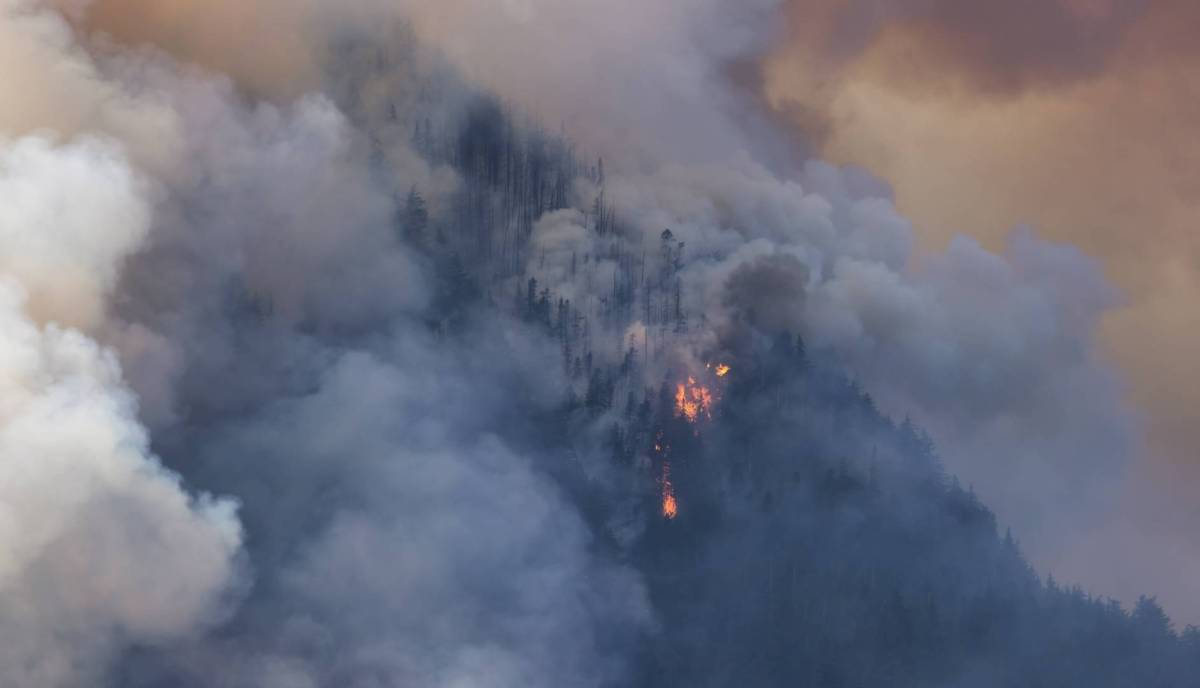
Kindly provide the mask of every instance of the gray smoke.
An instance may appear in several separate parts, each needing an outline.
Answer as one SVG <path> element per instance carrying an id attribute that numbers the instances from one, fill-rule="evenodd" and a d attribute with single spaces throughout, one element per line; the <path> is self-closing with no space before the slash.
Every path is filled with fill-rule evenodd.
<path id="1" fill-rule="evenodd" d="M 655 630 L 654 614 L 639 576 L 621 557 L 628 533 L 598 531 L 572 489 L 612 478 L 593 464 L 605 418 L 571 451 L 537 436 L 530 421 L 560 409 L 566 389 L 556 346 L 509 317 L 473 311 L 455 337 L 431 314 L 440 288 L 428 264 L 394 237 L 403 194 L 420 188 L 437 223 L 450 223 L 464 183 L 449 165 L 430 162 L 413 150 L 407 116 L 417 111 L 453 127 L 471 90 L 412 36 L 445 53 L 452 65 L 609 160 L 607 178 L 580 179 L 568 190 L 570 207 L 537 219 L 518 273 L 501 277 L 483 301 L 506 299 L 531 276 L 600 323 L 601 294 L 634 270 L 675 288 L 678 300 L 616 332 L 598 325 L 589 335 L 597 357 L 618 360 L 631 340 L 645 350 L 645 385 L 657 385 L 670 368 L 701 366 L 748 331 L 797 333 L 851 370 L 893 415 L 911 414 L 936 432 L 949 466 L 975 483 L 1047 564 L 1107 502 L 1134 432 L 1113 376 L 1092 352 L 1092 328 L 1114 298 L 1093 264 L 1072 250 L 1017 233 L 1006 256 L 962 240 L 944 255 L 917 259 L 910 230 L 878 181 L 813 161 L 792 177 L 775 172 L 775 137 L 738 124 L 750 109 L 728 85 L 726 68 L 767 45 L 774 2 L 745 3 L 406 3 L 412 32 L 379 22 L 363 33 L 361 18 L 388 14 L 365 2 L 341 22 L 305 3 L 264 5 L 263 16 L 292 16 L 278 30 L 315 39 L 298 80 L 304 96 L 257 99 L 279 75 L 212 74 L 209 44 L 124 46 L 26 2 L 6 0 L 0 18 L 0 74 L 20 76 L 22 97 L 0 102 L 0 135 L 21 136 L 0 159 L 0 196 L 23 200 L 0 209 L 0 280 L 6 283 L 1 338 L 0 483 L 13 486 L 5 560 L 0 626 L 19 686 L 96 685 L 109 664 L 116 684 L 264 686 L 481 685 L 609 685 L 621 682 L 640 637 Z M 595 201 L 602 191 L 622 231 L 597 239 Z M 355 50 L 382 35 L 395 38 L 386 48 Z"/>
<path id="2" fill-rule="evenodd" d="M 1023 539 L 1039 567 L 1061 569 L 1114 593 L 1113 581 L 1090 575 L 1073 556 L 1072 544 L 1102 517 L 1114 513 L 1120 477 L 1135 443 L 1136 423 L 1123 401 L 1119 381 L 1094 350 L 1094 332 L 1102 315 L 1119 301 L 1096 263 L 1072 248 L 1043 242 L 1026 229 L 1015 232 L 1005 255 L 993 254 L 967 238 L 956 241 L 944 255 L 915 257 L 911 228 L 886 196 L 853 172 L 811 162 L 799 181 L 784 181 L 754 162 L 744 159 L 727 165 L 667 166 L 653 174 L 612 175 L 607 193 L 616 200 L 616 212 L 636 230 L 629 240 L 633 254 L 657 256 L 662 228 L 669 227 L 685 256 L 677 274 L 691 327 L 681 336 L 670 323 L 659 323 L 659 336 L 688 351 L 686 359 L 703 364 L 719 351 L 730 330 L 750 318 L 759 330 L 801 332 L 818 351 L 826 351 L 849 367 L 884 408 L 900 421 L 908 414 L 932 432 L 950 469 L 978 489 Z M 614 267 L 601 260 L 592 271 L 576 271 L 575 284 L 560 286 L 573 259 L 607 254 L 605 247 L 580 244 L 585 229 L 562 215 L 544 220 L 534 237 L 540 250 L 527 269 L 566 295 L 585 293 L 595 288 L 579 278 L 605 286 Z M 579 190 L 589 200 L 597 191 Z"/>
<path id="3" fill-rule="evenodd" d="M 493 433 L 507 414 L 543 413 L 559 401 L 561 385 L 541 374 L 536 339 L 501 322 L 483 326 L 478 336 L 494 345 L 455 353 L 426 333 L 419 316 L 429 300 L 428 277 L 391 234 L 395 202 L 368 163 L 373 143 L 354 129 L 330 99 L 316 94 L 288 104 L 245 103 L 228 82 L 187 69 L 162 55 L 106 52 L 94 61 L 64 40 L 68 29 L 52 16 L 19 9 L 5 15 L 6 28 L 40 27 L 56 39 L 35 44 L 44 55 L 98 79 L 97 93 L 125 93 L 131 110 L 168 114 L 170 136 L 160 140 L 96 124 L 107 142 L 78 149 L 98 159 L 93 169 L 73 170 L 67 155 L 57 180 L 37 167 L 44 144 L 21 143 L 9 178 L 49 197 L 0 225 L 23 252 L 6 252 L 3 271 L 26 286 L 42 319 L 68 318 L 118 349 L 166 461 L 196 487 L 237 496 L 243 505 L 240 525 L 229 502 L 188 500 L 174 475 L 155 468 L 130 395 L 121 388 L 114 358 L 80 336 L 48 329 L 45 359 L 51 371 L 15 369 L 12 375 L 80 377 L 60 356 L 92 366 L 113 400 L 92 391 L 77 423 L 110 424 L 117 484 L 73 510 L 51 499 L 65 470 L 89 485 L 81 450 L 104 451 L 106 435 L 72 438 L 34 421 L 76 424 L 72 416 L 11 424 L 13 439 L 42 444 L 5 451 L 9 471 L 22 454 L 49 466 L 47 477 L 21 487 L 22 501 L 52 509 L 45 537 L 75 557 L 62 562 L 35 529 L 23 534 L 31 563 L 17 559 L 12 593 L 45 617 L 43 632 L 28 610 L 3 620 L 10 633 L 14 683 L 33 686 L 92 685 L 114 658 L 121 683 L 151 680 L 160 672 L 199 685 L 369 685 L 376 676 L 424 685 L 570 685 L 607 682 L 621 675 L 633 639 L 652 622 L 637 576 L 605 557 L 560 489 L 534 469 L 543 449 L 510 447 Z M 456 186 L 453 173 L 433 170 L 399 144 L 390 148 L 389 185 Z M 201 636 L 227 610 L 225 590 L 240 598 L 237 615 L 217 635 Z M 247 586 L 235 578 L 232 560 L 246 527 Z M 542 381 L 514 406 L 513 380 Z M 155 182 L 142 184 L 121 160 L 123 151 Z M 172 646 L 169 651 L 122 653 L 124 647 Z M 57 611 L 50 595 L 79 591 Z M 80 404 L 69 397 L 44 402 L 70 410 Z M 45 237 L 38 228 L 58 223 L 61 235 Z M 32 511 L 21 511 L 18 522 L 43 520 Z"/>

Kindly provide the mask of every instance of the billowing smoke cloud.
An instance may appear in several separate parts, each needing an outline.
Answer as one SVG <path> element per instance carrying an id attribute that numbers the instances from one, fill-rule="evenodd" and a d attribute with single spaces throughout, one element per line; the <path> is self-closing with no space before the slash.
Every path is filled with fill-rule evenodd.
<path id="1" fill-rule="evenodd" d="M 0 636 L 0 680 L 16 686 L 84 685 L 98 680 L 114 652 L 131 643 L 156 644 L 199 631 L 221 611 L 221 598 L 234 580 L 234 558 L 242 538 L 233 503 L 204 496 L 193 499 L 149 451 L 149 440 L 136 418 L 136 401 L 123 384 L 114 354 L 69 325 L 93 327 L 102 316 L 122 261 L 139 246 L 148 228 L 149 212 L 141 185 L 113 147 L 90 140 L 57 148 L 41 138 L 5 143 L 0 151 L 0 194 L 7 200 L 0 212 L 0 428 L 0 539 L 4 553 L 0 566 Z"/>
<path id="2" fill-rule="evenodd" d="M 976 482 L 1047 564 L 1087 519 L 1107 510 L 1133 433 L 1117 384 L 1092 351 L 1092 331 L 1115 297 L 1092 263 L 1073 250 L 1018 233 L 1002 256 L 963 239 L 944 255 L 918 261 L 912 231 L 881 183 L 859 172 L 811 162 L 793 175 L 778 173 L 779 141 L 730 83 L 728 69 L 766 49 L 777 3 L 416 2 L 384 4 L 93 1 L 48 4 L 68 17 L 10 1 L 0 23 L 0 74 L 20 75 L 36 107 L 0 105 L 0 131 L 16 135 L 44 127 L 60 138 L 104 136 L 61 152 L 43 141 L 15 144 L 12 182 L 57 192 L 19 227 L 59 225 L 69 250 L 51 250 L 43 234 L 13 234 L 29 248 L 0 264 L 29 296 L 12 307 L 23 336 L 0 352 L 47 349 L 19 379 L 79 378 L 58 356 L 95 371 L 88 412 L 117 427 L 103 443 L 132 466 L 120 518 L 62 509 L 63 532 L 104 533 L 114 599 L 147 605 L 81 620 L 70 607 L 47 627 L 72 666 L 117 660 L 110 679 L 122 685 L 610 685 L 625 682 L 640 639 L 654 632 L 655 612 L 624 546 L 641 536 L 588 500 L 620 493 L 620 472 L 599 464 L 605 415 L 573 443 L 541 432 L 571 402 L 558 345 L 504 312 L 532 279 L 586 316 L 589 368 L 619 360 L 631 342 L 642 352 L 639 386 L 657 387 L 669 371 L 761 348 L 761 338 L 802 333 L 816 355 L 844 366 L 898 419 L 909 413 L 935 431 L 951 469 Z M 527 240 L 499 246 L 485 230 L 498 214 L 461 173 L 501 176 L 494 168 L 568 159 L 550 138 L 481 117 L 486 134 L 535 141 L 523 161 L 468 160 L 475 93 L 431 51 L 553 130 L 562 127 L 608 162 L 558 180 L 556 210 L 529 219 Z M 221 608 L 242 538 L 249 582 L 217 633 L 199 633 Z M 53 592 L 76 587 L 82 568 L 60 565 L 54 576 L 29 578 Z M 645 312 L 621 321 L 611 312 L 643 288 Z M 156 465 L 134 415 L 151 428 L 156 451 L 183 480 Z M 93 674 L 46 673 L 40 684 L 87 683 Z M 239 522 L 228 502 L 186 497 L 194 489 L 239 499 Z M 119 355 L 141 406 L 122 389 L 114 360 Z M 102 348 L 52 322 L 81 327 L 118 353 Z M 144 538 L 144 524 L 170 524 L 171 537 Z M 165 577 L 183 590 L 155 588 L 143 576 Z M 117 563 L 156 561 L 122 577 Z M 30 436 L 66 442 L 61 431 Z"/>
<path id="3" fill-rule="evenodd" d="M 91 130 L 113 142 L 87 143 L 54 166 L 47 143 L 22 142 L 9 153 L 14 206 L 28 215 L 0 225 L 23 252 L 5 252 L 5 267 L 26 282 L 40 320 L 76 323 L 116 347 L 142 402 L 141 409 L 120 385 L 115 357 L 82 336 L 47 329 L 47 373 L 14 371 L 24 377 L 66 376 L 64 398 L 50 397 L 47 406 L 82 407 L 55 428 L 14 423 L 29 459 L 44 461 L 65 422 L 115 425 L 108 435 L 78 437 L 44 481 L 21 490 L 46 504 L 54 477 L 69 470 L 84 475 L 83 449 L 114 454 L 109 471 L 133 485 L 97 491 L 98 506 L 64 504 L 48 537 L 78 559 L 50 552 L 12 585 L 46 617 L 44 634 L 29 616 L 14 615 L 11 634 L 28 631 L 27 643 L 13 645 L 14 666 L 36 668 L 12 681 L 34 686 L 94 684 L 115 658 L 113 680 L 130 685 L 167 673 L 173 683 L 256 685 L 363 685 L 377 675 L 424 685 L 573 685 L 611 683 L 623 675 L 633 642 L 652 621 L 638 577 L 601 554 L 571 503 L 535 466 L 552 460 L 538 446 L 507 447 L 524 416 L 551 411 L 562 385 L 534 364 L 527 335 L 488 324 L 479 336 L 497 345 L 453 355 L 427 335 L 420 317 L 431 295 L 423 269 L 394 239 L 392 187 L 411 184 L 451 193 L 456 175 L 433 169 L 407 148 L 405 133 L 388 149 L 386 168 L 369 164 L 379 145 L 356 131 L 325 96 L 247 106 L 232 85 L 173 63 L 166 56 L 129 54 L 104 48 L 94 60 L 75 47 L 64 22 L 15 6 L 3 25 L 24 37 L 44 69 L 59 64 L 95 83 L 96 103 L 51 90 L 38 95 L 69 110 L 101 108 L 110 96 L 125 98 L 130 111 L 161 113 L 171 135 L 112 126 L 104 119 L 49 125 L 64 137 Z M 248 534 L 245 556 L 251 582 L 221 636 L 197 636 L 225 607 L 243 524 Z M 166 462 L 194 488 L 236 496 L 244 506 L 239 519 L 228 501 L 189 501 L 178 479 L 150 457 L 137 413 L 152 425 Z M 71 399 L 78 376 L 60 357 L 97 369 L 91 397 Z M 542 381 L 522 406 L 511 403 L 512 379 Z M 121 150 L 157 182 L 153 188 L 129 171 Z M 50 603 L 69 589 L 82 609 Z M 130 644 L 164 651 L 120 654 Z M 512 373 L 496 373 L 494 360 L 509 360 Z"/>
<path id="4" fill-rule="evenodd" d="M 608 563 L 591 551 L 595 544 L 563 494 L 491 430 L 526 424 L 524 416 L 557 398 L 553 377 L 528 389 L 529 370 L 554 352 L 511 350 L 502 333 L 483 331 L 496 343 L 449 354 L 424 337 L 399 336 L 371 352 L 344 355 L 324 368 L 315 393 L 271 403 L 260 412 L 216 428 L 203 450 L 197 479 L 241 493 L 248 527 L 263 539 L 251 552 L 262 577 L 262 591 L 248 604 L 232 638 L 212 641 L 181 653 L 161 670 L 203 686 L 211 683 L 214 659 L 226 666 L 219 676 L 231 686 L 370 685 L 371 678 L 414 685 L 595 685 L 619 680 L 639 632 L 649 627 L 649 608 L 639 581 L 630 570 Z M 509 392 L 533 403 L 513 409 Z M 506 360 L 511 368 L 497 373 L 491 361 Z"/>
<path id="5" fill-rule="evenodd" d="M 754 121 L 757 115 L 727 88 L 728 65 L 766 50 L 777 3 L 773 0 L 644 3 L 626 0 L 601 4 L 584 1 L 525 0 L 501 3 L 472 0 L 425 2 L 411 2 L 418 32 L 439 46 L 470 75 L 546 121 L 548 127 L 562 126 L 585 147 L 652 165 L 665 160 L 681 162 L 723 160 L 746 146 L 765 153 L 764 139 L 746 135 L 740 123 Z"/>
<path id="6" fill-rule="evenodd" d="M 141 197 L 144 190 L 117 151 L 111 147 L 91 140 L 76 147 L 56 150 L 45 139 L 27 138 L 6 145 L 0 158 L 0 189 L 7 201 L 5 215 L 0 220 L 0 234 L 5 244 L 0 270 L 27 290 L 29 312 L 40 322 L 53 322 L 68 326 L 93 327 L 104 318 L 107 298 L 116 285 L 117 273 L 125 259 L 142 244 L 149 226 L 149 211 Z"/>

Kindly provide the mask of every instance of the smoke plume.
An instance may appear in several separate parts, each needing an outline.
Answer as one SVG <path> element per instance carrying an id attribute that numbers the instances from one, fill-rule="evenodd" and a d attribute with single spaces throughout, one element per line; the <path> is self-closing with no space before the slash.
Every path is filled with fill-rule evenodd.
<path id="1" fill-rule="evenodd" d="M 99 680 L 114 652 L 128 645 L 162 643 L 204 629 L 222 610 L 222 597 L 235 579 L 234 557 L 242 540 L 234 502 L 189 494 L 149 450 L 149 439 L 137 419 L 137 402 L 122 380 L 115 356 L 75 327 L 94 327 L 104 314 L 122 262 L 145 240 L 150 214 L 142 184 L 113 147 L 89 140 L 58 146 L 37 137 L 5 142 L 0 153 L 0 193 L 6 200 L 0 218 L 0 372 L 5 383 L 0 400 L 0 458 L 3 468 L 0 538 L 5 553 L 0 571 L 0 631 L 5 639 L 0 676 L 6 684 L 36 686 L 83 685 Z"/>
<path id="2" fill-rule="evenodd" d="M 938 255 L 918 255 L 914 231 L 883 182 L 859 170 L 792 158 L 791 140 L 746 92 L 738 71 L 772 46 L 780 2 L 374 2 L 0 1 L 0 76 L 23 95 L 0 102 L 0 406 L 0 536 L 9 554 L 0 564 L 0 630 L 7 639 L 0 677 L 19 685 L 434 686 L 606 686 L 648 681 L 648 665 L 670 666 L 703 634 L 662 628 L 678 610 L 657 597 L 669 575 L 720 568 L 711 548 L 656 569 L 643 551 L 666 536 L 644 506 L 669 477 L 648 478 L 650 441 L 625 458 L 635 422 L 682 375 L 704 375 L 719 360 L 766 377 L 780 357 L 844 371 L 855 383 L 825 380 L 804 394 L 871 395 L 848 432 L 835 411 L 813 411 L 790 439 L 776 427 L 761 435 L 765 458 L 754 479 L 798 480 L 771 463 L 802 439 L 826 454 L 871 452 L 887 475 L 904 474 L 903 454 L 920 454 L 929 473 L 896 478 L 906 491 L 940 478 L 928 451 L 890 446 L 916 422 L 930 430 L 950 471 L 973 483 L 1044 568 L 1055 566 L 1118 509 L 1117 490 L 1138 433 L 1117 377 L 1096 353 L 1095 329 L 1119 298 L 1096 263 L 1075 249 L 1017 230 L 1000 253 L 961 237 Z M 676 483 L 697 505 L 729 497 L 729 524 L 750 523 L 736 485 L 696 485 L 681 459 Z M 1100 54 L 1059 54 L 1044 36 L 1029 38 L 1065 75 L 1095 70 Z M 903 492 L 896 510 L 912 523 L 937 523 L 938 509 Z M 643 661 L 653 641 L 678 636 L 680 654 Z M 1116 41 L 1124 14 L 1095 19 L 1094 34 Z M 724 602 L 697 616 L 713 629 L 738 605 Z M 976 504 L 956 487 L 945 491 L 974 519 Z M 767 399 L 741 399 L 730 382 L 731 408 L 755 409 Z M 744 543 L 747 562 L 769 554 L 770 542 Z M 1027 65 L 1015 61 L 1003 79 L 1022 80 Z M 1083 10 L 1068 2 L 1049 16 Z"/>

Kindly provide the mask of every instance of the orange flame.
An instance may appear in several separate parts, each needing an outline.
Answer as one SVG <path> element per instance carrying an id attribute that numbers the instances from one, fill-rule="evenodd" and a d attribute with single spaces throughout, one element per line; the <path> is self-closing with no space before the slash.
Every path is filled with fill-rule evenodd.
<path id="1" fill-rule="evenodd" d="M 694 378 L 689 377 L 686 384 L 682 383 L 678 384 L 675 397 L 676 407 L 676 413 L 686 418 L 689 423 L 696 423 L 702 415 L 706 418 L 711 419 L 711 413 L 714 400 L 711 392 L 708 388 L 698 384 Z"/>
<path id="2" fill-rule="evenodd" d="M 717 364 L 715 368 L 716 375 L 719 377 L 724 377 L 731 372 L 731 366 L 724 364 Z"/>
<path id="3" fill-rule="evenodd" d="M 674 492 L 673 484 L 670 479 L 670 466 L 669 462 L 664 462 L 663 466 L 662 489 L 662 514 L 665 519 L 672 520 L 678 515 L 678 504 Z"/>
<path id="4" fill-rule="evenodd" d="M 678 507 L 676 499 L 673 493 L 664 489 L 662 504 L 662 512 L 664 517 L 668 520 L 672 520 L 678 516 Z"/>

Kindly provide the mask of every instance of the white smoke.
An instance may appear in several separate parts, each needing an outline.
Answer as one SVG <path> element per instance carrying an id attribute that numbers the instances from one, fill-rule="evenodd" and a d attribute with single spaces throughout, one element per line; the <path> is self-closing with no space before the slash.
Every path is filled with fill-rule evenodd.
<path id="1" fill-rule="evenodd" d="M 145 238 L 150 214 L 139 182 L 112 146 L 87 140 L 57 148 L 42 139 L 22 139 L 0 148 L 0 273 L 0 552 L 0 683 L 34 687 L 93 685 L 115 652 L 130 643 L 156 643 L 198 630 L 220 610 L 219 600 L 232 581 L 241 534 L 232 502 L 190 497 L 149 451 L 149 438 L 137 421 L 136 401 L 123 384 L 115 356 L 66 323 L 93 326 L 102 317 L 121 262 Z"/>
<path id="2" fill-rule="evenodd" d="M 27 293 L 29 311 L 38 322 L 50 322 L 91 329 L 103 321 L 107 295 L 114 289 L 121 262 L 143 242 L 149 227 L 149 210 L 140 197 L 145 191 L 113 145 L 91 140 L 56 151 L 46 138 L 24 138 L 8 144 L 0 139 L 0 194 L 6 201 L 0 220 L 0 272 L 21 284 Z"/>

